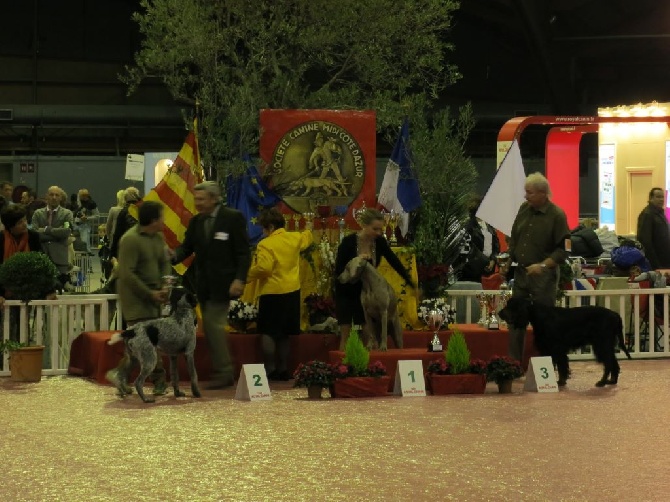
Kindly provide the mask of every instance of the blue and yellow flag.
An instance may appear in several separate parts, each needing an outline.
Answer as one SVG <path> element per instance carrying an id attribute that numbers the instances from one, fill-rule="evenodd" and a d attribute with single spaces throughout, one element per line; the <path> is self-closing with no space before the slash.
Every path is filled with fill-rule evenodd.
<path id="1" fill-rule="evenodd" d="M 260 241 L 262 234 L 262 228 L 258 225 L 257 220 L 258 213 L 263 209 L 274 206 L 281 201 L 280 197 L 268 188 L 261 178 L 255 166 L 251 164 L 250 159 L 247 157 L 248 166 L 245 173 L 235 178 L 229 175 L 227 181 L 227 203 L 228 207 L 234 208 L 242 212 L 247 221 L 249 238 L 252 244 L 256 244 Z"/>

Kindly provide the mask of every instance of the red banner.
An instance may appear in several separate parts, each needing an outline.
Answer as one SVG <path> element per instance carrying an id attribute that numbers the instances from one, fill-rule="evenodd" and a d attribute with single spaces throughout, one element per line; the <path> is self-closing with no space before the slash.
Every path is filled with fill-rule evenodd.
<path id="1" fill-rule="evenodd" d="M 313 213 L 317 216 L 328 206 L 331 215 L 346 214 L 345 218 L 350 226 L 354 224 L 352 211 L 362 206 L 375 207 L 376 141 L 376 117 L 374 111 L 286 110 L 273 110 L 267 109 L 260 112 L 260 155 L 265 164 L 263 174 L 270 186 L 282 199 L 287 208 L 298 213 Z"/>

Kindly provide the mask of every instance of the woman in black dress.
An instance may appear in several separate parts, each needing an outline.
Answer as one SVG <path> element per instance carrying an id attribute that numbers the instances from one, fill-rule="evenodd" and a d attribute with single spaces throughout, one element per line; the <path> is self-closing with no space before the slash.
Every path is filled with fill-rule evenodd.
<path id="1" fill-rule="evenodd" d="M 340 349 L 343 351 L 353 324 L 362 326 L 365 321 L 361 300 L 362 285 L 360 281 L 356 283 L 341 284 L 337 279 L 344 270 L 348 262 L 357 256 L 368 260 L 377 268 L 383 256 L 393 269 L 406 281 L 409 286 L 414 287 L 409 273 L 391 249 L 383 235 L 383 216 L 381 212 L 375 209 L 367 209 L 360 218 L 361 230 L 344 238 L 338 248 L 335 266 L 335 292 L 336 314 L 341 336 Z"/>

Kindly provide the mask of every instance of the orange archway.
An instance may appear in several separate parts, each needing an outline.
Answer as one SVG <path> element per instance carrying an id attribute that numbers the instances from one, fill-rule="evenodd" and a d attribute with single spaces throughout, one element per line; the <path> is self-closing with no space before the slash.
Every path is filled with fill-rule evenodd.
<path id="1" fill-rule="evenodd" d="M 554 200 L 566 213 L 568 223 L 571 228 L 578 224 L 579 216 L 579 146 L 583 134 L 598 132 L 600 124 L 611 123 L 670 123 L 670 116 L 618 117 L 576 116 L 533 116 L 529 117 L 515 117 L 505 123 L 498 134 L 498 165 L 514 139 L 520 143 L 520 138 L 524 129 L 530 125 L 553 125 L 558 127 L 550 129 L 546 141 L 545 168 L 546 176 L 551 186 Z"/>

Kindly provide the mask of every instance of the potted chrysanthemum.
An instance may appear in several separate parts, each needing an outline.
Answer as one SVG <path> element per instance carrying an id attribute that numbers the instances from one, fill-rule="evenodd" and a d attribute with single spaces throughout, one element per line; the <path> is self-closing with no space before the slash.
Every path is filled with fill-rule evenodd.
<path id="1" fill-rule="evenodd" d="M 317 360 L 313 360 L 306 363 L 300 363 L 293 374 L 295 380 L 294 387 L 306 387 L 308 391 L 308 397 L 314 399 L 321 398 L 322 389 L 331 386 L 334 380 L 334 368 L 328 363 Z"/>
<path id="2" fill-rule="evenodd" d="M 503 356 L 495 355 L 488 361 L 487 368 L 487 380 L 495 382 L 498 386 L 500 393 L 511 393 L 512 381 L 523 376 L 523 368 L 519 361 L 508 356 Z"/>

